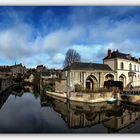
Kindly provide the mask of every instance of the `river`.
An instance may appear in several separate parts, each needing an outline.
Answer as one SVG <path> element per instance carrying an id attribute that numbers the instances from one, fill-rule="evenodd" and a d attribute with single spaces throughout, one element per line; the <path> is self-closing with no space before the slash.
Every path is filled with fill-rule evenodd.
<path id="1" fill-rule="evenodd" d="M 120 102 L 117 102 L 112 104 L 105 102 L 93 104 L 89 104 L 74 102 L 70 102 L 63 100 L 54 99 L 42 93 L 38 92 L 34 92 L 31 87 L 25 87 L 18 90 L 12 89 L 8 94 L 4 93 L 0 95 L 0 133 L 140 133 L 140 107 Z"/>

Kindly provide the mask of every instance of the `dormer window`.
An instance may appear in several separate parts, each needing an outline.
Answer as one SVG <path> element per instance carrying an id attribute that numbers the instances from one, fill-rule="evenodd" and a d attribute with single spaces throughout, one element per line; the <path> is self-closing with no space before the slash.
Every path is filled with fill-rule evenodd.
<path id="1" fill-rule="evenodd" d="M 121 69 L 124 69 L 124 64 L 125 63 L 121 62 Z"/>

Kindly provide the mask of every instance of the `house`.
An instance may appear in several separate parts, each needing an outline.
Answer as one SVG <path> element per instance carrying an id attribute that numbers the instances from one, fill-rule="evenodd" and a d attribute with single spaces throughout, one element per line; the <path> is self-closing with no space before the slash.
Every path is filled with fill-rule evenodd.
<path id="1" fill-rule="evenodd" d="M 140 59 L 138 59 L 134 57 L 133 57 L 129 54 L 122 53 L 117 50 L 115 51 L 111 51 L 111 49 L 109 49 L 107 55 L 103 60 L 103 63 L 108 65 L 114 72 L 115 73 L 117 74 L 113 75 L 112 74 L 112 78 L 115 80 L 122 81 L 124 86 L 125 87 L 130 84 L 132 84 L 132 86 L 140 86 Z"/>
<path id="2" fill-rule="evenodd" d="M 39 65 L 36 67 L 36 71 L 39 72 L 43 72 L 47 70 L 47 68 L 46 67 L 42 65 Z"/>
<path id="3" fill-rule="evenodd" d="M 65 77 L 67 80 L 67 86 L 69 87 L 70 91 L 74 91 L 76 90 L 76 86 L 79 85 L 82 90 L 94 91 L 99 89 L 103 87 L 104 87 L 104 81 L 108 80 L 113 77 L 109 76 L 112 75 L 115 77 L 115 74 L 113 70 L 106 64 L 88 63 L 86 63 L 76 62 L 72 64 L 72 65 L 65 68 L 64 69 Z"/>
<path id="4" fill-rule="evenodd" d="M 66 90 L 63 90 L 65 85 L 66 85 L 66 82 L 62 83 L 64 84 L 63 88 L 61 88 L 62 86 L 62 84 L 59 84 L 61 83 L 57 81 L 61 80 L 62 82 L 61 76 L 62 78 L 62 70 L 60 69 L 48 69 L 48 70 L 41 73 L 41 77 L 42 81 L 41 79 L 42 85 L 50 85 L 53 89 L 54 90 L 57 92 L 59 92 L 57 91 L 61 92 Z"/>
<path id="5" fill-rule="evenodd" d="M 41 73 L 41 77 L 44 79 L 48 79 L 57 78 L 61 78 L 61 76 L 62 70 L 57 69 L 59 70 L 55 69 L 48 69 L 48 70 Z"/>
<path id="6" fill-rule="evenodd" d="M 105 56 L 103 60 L 103 64 L 91 63 L 83 63 L 77 62 L 72 64 L 72 65 L 65 68 L 64 68 L 62 76 L 64 78 L 65 76 L 67 88 L 70 91 L 75 91 L 80 88 L 80 89 L 84 90 L 95 91 L 104 87 L 106 81 L 110 81 L 109 80 L 117 82 L 117 81 L 122 83 L 122 87 L 124 88 L 128 87 L 132 85 L 133 87 L 140 86 L 140 59 L 133 57 L 129 54 L 127 54 L 117 51 L 119 50 L 113 51 L 110 50 L 112 49 L 108 49 L 107 56 Z"/>
<path id="7" fill-rule="evenodd" d="M 23 75 L 26 74 L 26 70 L 27 71 L 25 66 L 22 65 L 22 63 L 18 64 L 16 64 L 12 66 L 11 65 L 11 70 L 13 74 L 13 76 L 15 76 L 19 74 Z"/>

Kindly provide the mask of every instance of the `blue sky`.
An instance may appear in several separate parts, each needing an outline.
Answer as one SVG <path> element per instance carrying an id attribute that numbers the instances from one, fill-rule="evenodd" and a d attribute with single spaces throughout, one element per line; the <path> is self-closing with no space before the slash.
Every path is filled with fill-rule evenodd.
<path id="1" fill-rule="evenodd" d="M 62 68 L 65 54 L 69 48 L 75 49 L 81 56 L 83 62 L 93 62 L 102 63 L 102 59 L 106 56 L 108 48 L 115 50 L 117 49 L 122 52 L 126 53 L 130 53 L 136 57 L 140 57 L 140 7 L 136 6 L 118 6 L 120 7 L 114 6 L 78 6 L 39 6 L 25 6 L 9 7 L 1 6 L 0 9 L 0 65 L 11 65 L 15 63 L 15 60 L 18 64 L 22 62 L 26 67 L 35 67 L 41 63 L 49 68 Z"/>

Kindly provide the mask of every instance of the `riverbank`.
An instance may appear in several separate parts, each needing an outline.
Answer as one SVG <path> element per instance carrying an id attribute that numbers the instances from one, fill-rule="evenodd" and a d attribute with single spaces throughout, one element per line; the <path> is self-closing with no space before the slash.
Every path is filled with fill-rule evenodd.
<path id="1" fill-rule="evenodd" d="M 54 92 L 46 91 L 46 95 L 47 95 L 56 99 L 60 100 L 64 100 L 64 99 L 77 102 L 92 103 L 103 102 L 107 101 L 112 98 L 112 92 L 96 93 L 91 97 L 90 93 L 81 93 L 71 92 L 71 96 L 68 98 L 66 93 L 58 93 Z"/>

